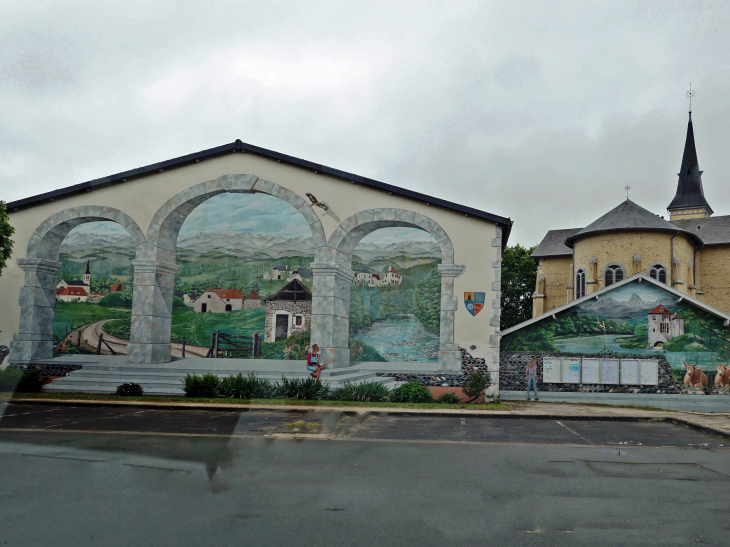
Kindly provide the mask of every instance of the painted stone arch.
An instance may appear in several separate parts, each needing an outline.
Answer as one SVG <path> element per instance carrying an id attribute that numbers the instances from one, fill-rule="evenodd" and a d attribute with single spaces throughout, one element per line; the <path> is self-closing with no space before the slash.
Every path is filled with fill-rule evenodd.
<path id="1" fill-rule="evenodd" d="M 461 354 L 454 340 L 454 320 L 458 302 L 454 292 L 454 279 L 463 272 L 464 266 L 455 265 L 453 244 L 447 234 L 436 222 L 424 215 L 410 210 L 385 208 L 362 211 L 347 219 L 331 234 L 326 247 L 320 249 L 312 266 L 314 276 L 311 338 L 319 344 L 325 360 L 333 369 L 350 366 L 350 356 L 348 347 L 350 290 L 353 274 L 351 267 L 353 251 L 359 242 L 367 235 L 381 228 L 406 227 L 421 229 L 431 234 L 440 246 L 442 255 L 442 262 L 438 267 L 441 274 L 441 299 L 439 365 L 442 370 L 461 370 Z"/>
<path id="2" fill-rule="evenodd" d="M 19 302 L 21 309 L 19 329 L 12 342 L 11 355 L 12 360 L 22 360 L 52 358 L 53 349 L 53 326 L 56 296 L 56 277 L 61 264 L 59 260 L 60 246 L 65 237 L 76 227 L 82 224 L 101 221 L 110 221 L 121 225 L 128 233 L 137 249 L 137 253 L 145 245 L 145 237 L 142 231 L 130 216 L 115 208 L 100 206 L 81 206 L 64 210 L 54 214 L 40 224 L 32 234 L 27 245 L 26 257 L 17 260 L 18 265 L 25 273 L 24 287 L 21 289 Z"/>
<path id="3" fill-rule="evenodd" d="M 225 193 L 264 193 L 279 198 L 293 206 L 307 220 L 316 250 L 326 245 L 325 233 L 320 220 L 307 201 L 295 193 L 279 185 L 250 174 L 229 174 L 187 188 L 171 198 L 157 210 L 150 223 L 146 236 L 146 242 L 133 263 L 135 271 L 135 282 L 128 361 L 136 363 L 158 363 L 169 362 L 171 358 L 170 335 L 171 331 L 174 278 L 176 270 L 176 250 L 179 231 L 190 213 L 198 206 L 214 196 Z"/>

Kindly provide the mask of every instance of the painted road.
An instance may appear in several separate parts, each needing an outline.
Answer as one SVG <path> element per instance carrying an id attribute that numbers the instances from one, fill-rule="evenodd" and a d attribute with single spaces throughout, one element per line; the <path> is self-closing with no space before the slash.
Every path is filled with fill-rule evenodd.
<path id="1" fill-rule="evenodd" d="M 0 420 L 0 490 L 3 511 L 0 544 L 15 545 L 501 545 L 725 545 L 730 529 L 730 441 L 669 423 L 422 416 L 311 410 L 220 411 L 13 404 L 4 406 Z"/>
<path id="2" fill-rule="evenodd" d="M 95 350 L 98 346 L 100 337 L 103 333 L 103 338 L 111 347 L 117 355 L 127 355 L 127 350 L 128 340 L 118 338 L 103 332 L 103 324 L 111 320 L 107 319 L 88 324 L 73 331 L 69 335 L 74 345 L 77 340 L 79 329 L 81 332 L 81 339 L 87 346 Z M 186 345 L 186 356 L 191 357 L 205 357 L 209 349 L 197 346 Z M 182 344 L 176 343 L 172 345 L 172 357 L 182 357 Z M 111 354 L 108 348 L 102 343 L 101 353 L 106 354 Z"/>

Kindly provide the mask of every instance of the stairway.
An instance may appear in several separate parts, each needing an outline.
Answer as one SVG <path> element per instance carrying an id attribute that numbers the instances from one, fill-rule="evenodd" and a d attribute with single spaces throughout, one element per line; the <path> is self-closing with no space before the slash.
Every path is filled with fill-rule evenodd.
<path id="1" fill-rule="evenodd" d="M 82 369 L 71 372 L 65 377 L 57 379 L 42 388 L 44 392 L 114 393 L 120 384 L 129 382 L 141 384 L 146 395 L 172 395 L 183 396 L 182 381 L 187 373 L 196 374 L 212 373 L 222 378 L 232 374 L 256 372 L 258 378 L 280 383 L 282 375 L 289 379 L 307 378 L 309 374 L 305 367 L 304 361 L 273 361 L 226 359 L 202 359 L 194 358 L 174 360 L 170 363 L 158 364 L 128 364 L 124 358 L 107 358 L 102 362 L 85 362 Z M 354 367 L 340 369 L 324 370 L 321 375 L 321 381 L 327 383 L 334 388 L 342 386 L 347 382 L 355 384 L 366 382 L 378 382 L 392 389 L 399 384 L 391 377 L 378 377 L 376 371 Z"/>

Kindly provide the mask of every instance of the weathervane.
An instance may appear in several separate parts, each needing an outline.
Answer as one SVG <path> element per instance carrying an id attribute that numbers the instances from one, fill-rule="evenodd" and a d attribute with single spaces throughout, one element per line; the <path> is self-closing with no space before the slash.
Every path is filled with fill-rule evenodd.
<path id="1" fill-rule="evenodd" d="M 691 115 L 692 109 L 692 99 L 696 94 L 696 90 L 691 89 L 691 82 L 690 84 L 690 88 L 686 93 L 686 97 L 690 98 L 689 99 L 689 111 Z"/>
<path id="2" fill-rule="evenodd" d="M 629 191 L 631 188 L 628 184 L 623 188 L 626 192 L 627 196 L 627 201 L 629 198 Z"/>

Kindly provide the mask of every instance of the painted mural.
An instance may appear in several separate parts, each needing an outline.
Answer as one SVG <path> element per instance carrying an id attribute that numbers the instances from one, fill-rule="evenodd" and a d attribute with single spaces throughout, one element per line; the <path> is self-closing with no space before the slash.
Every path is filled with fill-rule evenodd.
<path id="1" fill-rule="evenodd" d="M 715 370 L 718 363 L 730 361 L 730 335 L 723 326 L 723 321 L 650 283 L 633 282 L 624 285 L 561 312 L 503 336 L 500 349 L 505 352 L 528 351 L 556 353 L 577 353 L 592 354 L 608 352 L 639 354 L 663 354 L 673 368 L 681 369 L 684 363 L 698 363 L 699 368 Z"/>
<path id="2" fill-rule="evenodd" d="M 309 267 L 315 255 L 310 229 L 303 216 L 288 203 L 266 194 L 223 194 L 205 201 L 188 216 L 180 231 L 177 244 L 178 270 L 175 277 L 171 336 L 174 356 L 180 356 L 184 340 L 187 355 L 206 355 L 213 331 L 242 335 L 258 334 L 262 339 L 262 358 L 303 358 L 310 342 L 312 273 Z M 354 252 L 351 297 L 350 343 L 352 360 L 379 361 L 428 361 L 437 360 L 440 310 L 440 248 L 430 235 L 418 229 L 390 228 L 377 231 L 362 240 Z M 94 352 L 100 337 L 105 337 L 102 352 L 124 354 L 129 340 L 132 301 L 134 245 L 122 227 L 112 222 L 95 222 L 76 227 L 61 244 L 54 335 L 59 351 Z"/>

